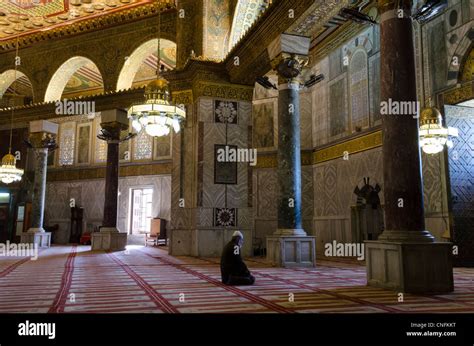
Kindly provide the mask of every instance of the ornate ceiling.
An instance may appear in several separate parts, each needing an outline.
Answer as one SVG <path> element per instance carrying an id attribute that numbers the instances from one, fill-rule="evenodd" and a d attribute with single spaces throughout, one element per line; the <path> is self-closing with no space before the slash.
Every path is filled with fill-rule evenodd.
<path id="1" fill-rule="evenodd" d="M 67 25 L 78 21 L 95 17 L 108 13 L 120 11 L 143 4 L 147 4 L 153 2 L 152 0 L 1 0 L 0 13 L 0 41 L 10 39 L 18 35 L 28 34 L 37 31 L 42 31 L 57 27 Z"/>

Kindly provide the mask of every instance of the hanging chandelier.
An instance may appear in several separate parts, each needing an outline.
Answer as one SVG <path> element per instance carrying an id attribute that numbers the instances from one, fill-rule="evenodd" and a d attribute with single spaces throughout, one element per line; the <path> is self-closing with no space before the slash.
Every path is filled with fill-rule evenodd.
<path id="1" fill-rule="evenodd" d="M 170 99 L 170 93 L 168 83 L 164 78 L 159 78 L 147 85 L 145 89 L 145 102 L 141 104 L 136 104 L 131 106 L 128 111 L 128 115 L 132 120 L 132 126 L 137 133 L 145 129 L 147 134 L 153 137 L 159 137 L 168 135 L 172 127 L 177 134 L 180 130 L 180 123 L 185 117 L 185 111 L 179 107 L 172 105 Z"/>
<path id="2" fill-rule="evenodd" d="M 436 107 L 432 107 L 430 105 L 421 111 L 419 134 L 420 142 L 420 146 L 425 153 L 430 154 L 436 154 L 440 152 L 444 149 L 444 146 L 451 148 L 453 144 L 449 137 L 458 137 L 458 131 L 456 128 L 443 126 L 441 113 Z"/>
<path id="3" fill-rule="evenodd" d="M 159 137 L 168 135 L 172 127 L 177 134 L 180 130 L 180 122 L 184 120 L 186 115 L 183 109 L 171 103 L 171 95 L 168 81 L 161 77 L 160 71 L 161 51 L 160 47 L 161 33 L 161 9 L 158 8 L 158 47 L 157 54 L 158 58 L 157 65 L 157 79 L 149 83 L 145 89 L 145 99 L 143 103 L 132 105 L 128 111 L 128 115 L 132 122 L 132 126 L 137 133 L 144 129 L 147 134 L 153 137 Z"/>
<path id="4" fill-rule="evenodd" d="M 16 168 L 16 160 L 14 156 L 10 153 L 6 155 L 2 158 L 2 163 L 0 169 L 0 180 L 2 183 L 9 184 L 16 181 L 20 181 L 24 172 L 22 169 Z"/>
<path id="5" fill-rule="evenodd" d="M 20 181 L 23 175 L 24 170 L 16 168 L 16 158 L 11 154 L 13 125 L 14 113 L 15 106 L 13 103 L 11 114 L 10 132 L 9 147 L 9 152 L 2 159 L 0 169 L 0 181 L 5 184 L 9 184 L 16 181 Z M 14 75 L 14 79 L 12 89 L 15 90 L 14 86 L 16 82 L 17 76 L 17 71 L 18 67 L 17 62 L 19 44 L 17 35 L 16 45 L 15 66 Z"/>

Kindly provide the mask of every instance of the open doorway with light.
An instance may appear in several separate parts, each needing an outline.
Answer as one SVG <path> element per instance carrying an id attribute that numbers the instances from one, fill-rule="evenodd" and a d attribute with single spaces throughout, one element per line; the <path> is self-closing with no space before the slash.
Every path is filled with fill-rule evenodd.
<path id="1" fill-rule="evenodd" d="M 130 229 L 129 234 L 134 235 L 142 235 L 150 232 L 150 228 L 152 217 L 153 188 L 149 187 L 147 188 L 132 188 L 130 192 L 131 192 L 131 206 Z"/>

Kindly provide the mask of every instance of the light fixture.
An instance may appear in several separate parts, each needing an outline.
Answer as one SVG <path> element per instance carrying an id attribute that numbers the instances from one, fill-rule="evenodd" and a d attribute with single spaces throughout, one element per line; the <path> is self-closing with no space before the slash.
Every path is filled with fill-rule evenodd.
<path id="1" fill-rule="evenodd" d="M 0 181 L 5 184 L 9 184 L 16 181 L 20 181 L 23 175 L 24 170 L 16 168 L 16 158 L 11 154 L 12 142 L 13 121 L 14 117 L 14 112 L 15 106 L 13 103 L 11 114 L 10 134 L 9 147 L 9 152 L 2 159 L 0 170 Z M 15 89 L 14 87 L 16 82 L 18 66 L 17 61 L 19 46 L 18 34 L 17 36 L 16 43 L 15 65 L 13 86 L 12 88 L 15 93 Z"/>
<path id="2" fill-rule="evenodd" d="M 441 13 L 448 5 L 448 0 L 429 0 L 413 15 L 413 19 L 421 23 L 427 22 L 435 17 Z"/>
<path id="3" fill-rule="evenodd" d="M 360 8 L 359 9 L 355 8 L 345 7 L 340 10 L 339 15 L 340 16 L 348 20 L 350 20 L 359 24 L 365 24 L 367 23 L 372 25 L 376 25 L 377 23 L 376 21 L 366 14 L 362 12 Z"/>
<path id="4" fill-rule="evenodd" d="M 274 85 L 276 84 L 271 83 L 268 76 L 262 76 L 256 78 L 256 82 L 261 86 L 268 90 L 269 89 L 273 89 L 278 90 L 278 88 Z"/>
<path id="5" fill-rule="evenodd" d="M 132 120 L 132 126 L 137 133 L 144 129 L 147 134 L 153 137 L 157 137 L 168 136 L 172 127 L 176 133 L 180 131 L 180 122 L 184 120 L 186 115 L 183 109 L 172 104 L 168 81 L 161 77 L 160 72 L 160 68 L 161 54 L 160 50 L 161 30 L 161 9 L 158 7 L 158 50 L 157 79 L 149 83 L 145 89 L 145 101 L 139 104 L 135 104 L 130 107 L 128 111 L 128 115 Z"/>
<path id="6" fill-rule="evenodd" d="M 314 74 L 310 76 L 310 79 L 303 84 L 305 88 L 309 88 L 319 83 L 325 79 L 324 75 L 323 74 L 315 75 Z"/>
<path id="7" fill-rule="evenodd" d="M 459 132 L 456 128 L 443 126 L 442 121 L 442 116 L 440 112 L 436 107 L 432 107 L 430 105 L 422 110 L 420 118 L 420 127 L 419 129 L 420 145 L 423 151 L 428 154 L 436 154 L 440 152 L 444 149 L 444 145 L 450 148 L 454 145 L 449 138 L 450 136 L 457 137 Z"/>

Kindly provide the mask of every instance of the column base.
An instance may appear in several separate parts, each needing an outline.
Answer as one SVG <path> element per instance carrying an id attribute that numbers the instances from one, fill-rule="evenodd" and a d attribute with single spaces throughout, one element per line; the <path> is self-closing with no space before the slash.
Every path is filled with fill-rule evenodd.
<path id="1" fill-rule="evenodd" d="M 307 233 L 302 229 L 277 229 L 276 233 L 275 231 L 274 234 L 274 235 L 279 236 L 307 236 Z"/>
<path id="2" fill-rule="evenodd" d="M 389 230 L 386 230 L 376 239 L 380 241 L 399 242 L 422 243 L 431 243 L 435 241 L 434 236 L 430 232 L 426 230 L 422 231 L 405 231 Z"/>
<path id="3" fill-rule="evenodd" d="M 29 228 L 27 231 L 27 233 L 44 233 L 46 232 L 42 227 L 40 228 Z"/>
<path id="4" fill-rule="evenodd" d="M 365 241 L 366 253 L 367 283 L 368 285 L 397 291 L 405 293 L 441 293 L 452 292 L 454 288 L 453 279 L 452 256 L 452 244 L 444 242 L 421 243 L 413 243 L 382 241 Z"/>
<path id="5" fill-rule="evenodd" d="M 315 237 L 311 236 L 297 236 L 274 235 L 267 237 L 266 241 L 267 245 L 267 259 L 271 262 L 273 266 L 280 267 L 314 267 L 316 264 Z"/>
<path id="6" fill-rule="evenodd" d="M 110 228 L 101 228 L 100 232 L 96 232 L 92 233 L 91 242 L 91 246 L 92 250 L 100 250 L 121 251 L 125 250 L 127 242 L 127 234 L 119 232 L 117 228 Z"/>
<path id="7" fill-rule="evenodd" d="M 21 238 L 20 242 L 24 244 L 37 244 L 39 248 L 49 248 L 51 245 L 51 232 L 40 231 L 30 232 L 31 228 L 28 232 L 21 234 Z"/>

